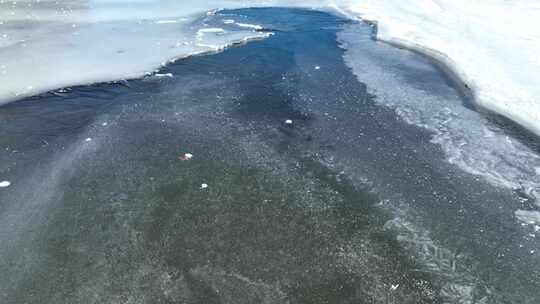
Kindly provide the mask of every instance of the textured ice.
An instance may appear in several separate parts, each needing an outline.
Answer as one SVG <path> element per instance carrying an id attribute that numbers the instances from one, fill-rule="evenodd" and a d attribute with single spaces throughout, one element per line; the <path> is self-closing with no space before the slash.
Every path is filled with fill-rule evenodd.
<path id="1" fill-rule="evenodd" d="M 540 207 L 540 177 L 536 170 L 540 165 L 540 155 L 518 140 L 508 135 L 477 112 L 464 106 L 456 92 L 441 88 L 438 96 L 424 91 L 423 83 L 437 77 L 434 69 L 429 61 L 411 59 L 406 62 L 396 61 L 396 56 L 408 54 L 388 45 L 371 45 L 365 29 L 352 24 L 339 34 L 339 40 L 345 49 L 345 60 L 362 83 L 366 83 L 372 94 L 377 96 L 377 101 L 391 108 L 407 122 L 428 129 L 432 134 L 432 142 L 441 146 L 449 162 L 469 173 L 481 177 L 494 185 L 514 190 L 522 199 Z M 443 78 L 435 81 L 444 82 Z M 426 79 L 417 79 L 422 76 Z"/>

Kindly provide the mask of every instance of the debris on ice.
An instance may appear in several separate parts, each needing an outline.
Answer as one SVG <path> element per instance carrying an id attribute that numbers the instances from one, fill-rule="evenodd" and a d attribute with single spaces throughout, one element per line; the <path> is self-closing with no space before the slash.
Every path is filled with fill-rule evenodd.
<path id="1" fill-rule="evenodd" d="M 179 157 L 179 159 L 183 161 L 187 161 L 191 159 L 193 156 L 193 154 L 189 153 L 185 153 L 184 155 Z"/>
<path id="2" fill-rule="evenodd" d="M 1 182 L 0 183 L 0 188 L 5 188 L 10 186 L 12 184 L 8 181 L 3 181 Z"/>

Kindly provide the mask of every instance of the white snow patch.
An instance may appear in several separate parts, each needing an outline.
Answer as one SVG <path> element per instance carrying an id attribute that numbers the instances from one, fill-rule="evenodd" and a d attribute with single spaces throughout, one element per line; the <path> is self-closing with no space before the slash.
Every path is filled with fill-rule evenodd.
<path id="1" fill-rule="evenodd" d="M 0 188 L 5 188 L 10 186 L 11 184 L 11 182 L 7 181 L 1 181 L 0 184 Z"/>
<path id="2" fill-rule="evenodd" d="M 377 22 L 378 28 L 377 38 L 421 51 L 435 57 L 446 64 L 474 90 L 476 100 L 480 106 L 507 117 L 540 135 L 540 103 L 538 99 L 540 92 L 540 56 L 540 2 L 533 0 L 421 0 L 413 1 L 391 0 L 351 0 L 335 2 L 343 5 L 344 10 L 349 14 Z"/>

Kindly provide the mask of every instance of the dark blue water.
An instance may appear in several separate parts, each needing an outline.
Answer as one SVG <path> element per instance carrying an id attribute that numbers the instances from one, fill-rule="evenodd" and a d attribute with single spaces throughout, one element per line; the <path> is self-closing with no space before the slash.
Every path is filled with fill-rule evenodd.
<path id="1" fill-rule="evenodd" d="M 189 57 L 166 68 L 162 73 L 174 73 L 174 78 L 148 78 L 126 82 L 79 87 L 24 100 L 0 108 L 0 173 L 14 184 L 0 192 L 0 303 L 537 303 L 540 280 L 538 257 L 516 251 L 521 232 L 511 216 L 512 193 L 493 187 L 447 163 L 440 148 L 430 142 L 430 134 L 401 120 L 394 112 L 379 105 L 343 62 L 343 51 L 336 42 L 336 34 L 347 21 L 324 13 L 285 9 L 250 9 L 220 12 L 215 23 L 232 16 L 263 25 L 276 33 L 271 38 L 232 48 L 216 55 Z M 435 94 L 457 89 L 435 68 L 428 79 L 412 70 L 409 75 Z M 195 155 L 189 162 L 179 159 L 186 153 Z"/>

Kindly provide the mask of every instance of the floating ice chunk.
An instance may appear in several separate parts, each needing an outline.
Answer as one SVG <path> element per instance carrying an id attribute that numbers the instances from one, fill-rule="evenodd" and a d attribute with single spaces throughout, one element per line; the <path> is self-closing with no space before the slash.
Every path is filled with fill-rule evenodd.
<path id="1" fill-rule="evenodd" d="M 87 142 L 93 141 L 92 140 L 92 138 L 89 137 L 84 140 Z"/>
<path id="2" fill-rule="evenodd" d="M 209 187 L 208 184 L 205 183 L 201 184 L 200 190 L 201 189 L 205 189 Z"/>
<path id="3" fill-rule="evenodd" d="M 5 188 L 10 186 L 11 184 L 11 182 L 7 181 L 4 181 L 0 182 L 0 188 Z"/>
<path id="4" fill-rule="evenodd" d="M 172 79 L 173 75 L 172 73 L 163 73 L 165 74 L 156 73 L 155 76 L 158 77 L 171 77 Z"/>
<path id="5" fill-rule="evenodd" d="M 232 19 L 227 19 L 222 21 L 224 22 L 222 23 L 227 24 L 233 24 L 235 21 Z"/>
<path id="6" fill-rule="evenodd" d="M 285 124 L 290 125 L 294 124 L 293 123 L 293 121 L 289 119 L 287 119 L 286 121 L 285 119 Z"/>
<path id="7" fill-rule="evenodd" d="M 315 66 L 315 70 L 319 70 L 320 68 L 320 66 Z"/>
<path id="8" fill-rule="evenodd" d="M 392 283 L 391 288 L 391 290 L 394 291 L 398 289 L 400 285 L 400 284 L 393 285 Z"/>
<path id="9" fill-rule="evenodd" d="M 264 28 L 263 27 L 259 25 L 250 24 L 244 23 L 236 23 L 237 26 L 244 28 L 248 28 L 256 30 L 260 30 Z"/>

